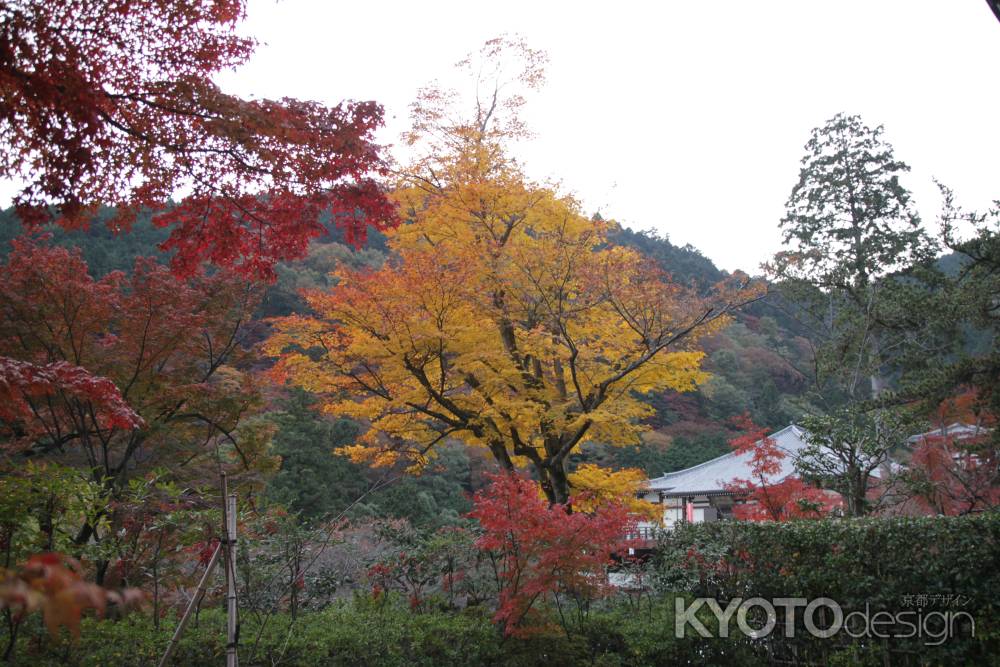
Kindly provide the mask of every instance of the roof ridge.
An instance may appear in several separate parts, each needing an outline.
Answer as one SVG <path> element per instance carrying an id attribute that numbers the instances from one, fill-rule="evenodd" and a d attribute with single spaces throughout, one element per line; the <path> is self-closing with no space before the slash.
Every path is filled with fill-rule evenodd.
<path id="1" fill-rule="evenodd" d="M 709 460 L 689 467 L 667 473 L 648 481 L 664 479 L 704 467 L 721 460 L 724 459 L 737 456 L 737 452 L 732 451 Z"/>
<path id="2" fill-rule="evenodd" d="M 646 481 L 669 479 L 670 477 L 696 470 L 730 457 L 735 457 L 740 454 L 735 451 L 731 451 L 699 464 L 668 473 L 663 473 L 660 477 L 652 478 Z M 773 433 L 764 436 L 768 438 L 773 438 L 791 429 L 794 433 L 802 429 L 792 422 L 791 424 Z"/>
<path id="3" fill-rule="evenodd" d="M 911 435 L 906 438 L 906 442 L 915 442 L 924 437 L 935 435 L 950 435 L 952 431 L 960 431 L 964 429 L 972 430 L 978 433 L 989 433 L 992 429 L 978 423 L 972 423 L 961 421 L 956 421 L 949 424 L 934 427 L 929 430 Z"/>
<path id="4" fill-rule="evenodd" d="M 791 430 L 793 433 L 802 430 L 798 425 L 793 422 L 787 426 L 767 436 L 773 438 L 787 431 Z"/>

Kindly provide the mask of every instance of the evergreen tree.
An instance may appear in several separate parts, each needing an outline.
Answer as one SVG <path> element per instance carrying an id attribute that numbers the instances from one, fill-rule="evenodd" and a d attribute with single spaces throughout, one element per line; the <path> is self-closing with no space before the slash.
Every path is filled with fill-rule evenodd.
<path id="1" fill-rule="evenodd" d="M 957 353 L 941 360 L 939 364 L 921 377 L 922 383 L 914 382 L 911 390 L 915 395 L 928 397 L 934 402 L 957 393 L 961 387 L 975 387 L 978 395 L 976 410 L 995 420 L 1000 413 L 1000 202 L 984 213 L 966 211 L 955 204 L 952 192 L 943 187 L 945 199 L 942 221 L 944 243 L 958 256 L 957 264 L 962 268 L 950 274 L 944 298 L 956 309 L 966 335 L 966 342 Z M 973 234 L 966 239 L 959 238 L 957 228 L 963 224 L 973 227 Z M 994 443 L 1000 443 L 1000 429 L 994 429 Z"/>
<path id="2" fill-rule="evenodd" d="M 799 458 L 800 473 L 842 492 L 850 514 L 861 515 L 868 509 L 865 499 L 874 473 L 906 436 L 899 425 L 913 422 L 898 409 L 888 407 L 891 381 L 907 368 L 916 354 L 945 351 L 949 339 L 941 333 L 947 322 L 930 313 L 943 305 L 937 294 L 942 277 L 934 268 L 935 245 L 923 230 L 909 191 L 899 181 L 910 168 L 895 157 L 893 148 L 883 137 L 883 127 L 870 128 L 857 116 L 839 114 L 812 132 L 802 163 L 799 180 L 793 189 L 780 225 L 787 250 L 777 254 L 769 269 L 779 282 L 778 291 L 806 325 L 815 351 L 813 367 L 815 400 L 827 413 L 805 420 L 812 431 L 812 447 Z"/>
<path id="3" fill-rule="evenodd" d="M 342 512 L 366 491 L 368 484 L 361 467 L 350 462 L 347 458 L 334 455 L 333 448 L 351 443 L 360 430 L 354 423 L 346 419 L 332 420 L 320 417 L 310 408 L 315 401 L 309 393 L 294 388 L 282 407 L 282 411 L 271 416 L 279 428 L 273 439 L 274 451 L 282 457 L 281 469 L 269 483 L 268 494 L 270 498 L 308 519 L 319 519 Z"/>
<path id="4" fill-rule="evenodd" d="M 361 431 L 358 425 L 349 419 L 331 419 L 317 413 L 313 406 L 317 399 L 300 388 L 293 388 L 279 411 L 269 416 L 279 427 L 273 441 L 275 452 L 282 457 L 281 468 L 268 485 L 268 498 L 309 520 L 319 520 L 340 514 L 350 507 L 349 516 L 374 516 L 384 518 L 406 518 L 416 527 L 433 528 L 457 522 L 472 508 L 468 498 L 472 490 L 468 457 L 460 447 L 444 446 L 433 466 L 416 478 L 397 471 L 382 471 L 373 479 L 371 470 L 333 452 L 335 448 L 352 443 Z"/>
<path id="5" fill-rule="evenodd" d="M 827 386 L 827 399 L 856 400 L 879 397 L 887 388 L 892 355 L 901 355 L 906 348 L 893 338 L 894 332 L 913 332 L 909 322 L 901 321 L 900 304 L 910 303 L 938 281 L 932 267 L 936 246 L 923 230 L 909 192 L 899 180 L 910 167 L 895 158 L 892 146 L 883 139 L 883 127 L 870 128 L 857 116 L 839 114 L 812 132 L 802 163 L 799 180 L 793 189 L 780 225 L 787 250 L 778 253 L 769 267 L 782 295 L 795 306 L 817 342 L 816 383 L 837 383 L 836 391 Z"/>

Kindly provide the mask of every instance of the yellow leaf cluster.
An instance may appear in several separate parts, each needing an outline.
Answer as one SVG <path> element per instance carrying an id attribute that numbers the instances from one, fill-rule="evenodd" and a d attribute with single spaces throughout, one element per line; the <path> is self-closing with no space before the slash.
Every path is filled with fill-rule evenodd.
<path id="1" fill-rule="evenodd" d="M 575 498 L 574 507 L 583 511 L 592 511 L 604 502 L 622 502 L 633 514 L 655 521 L 662 511 L 658 505 L 641 499 L 640 494 L 646 483 L 646 475 L 642 470 L 631 468 L 615 471 L 592 464 L 582 464 L 574 472 L 569 474 L 569 481 Z"/>

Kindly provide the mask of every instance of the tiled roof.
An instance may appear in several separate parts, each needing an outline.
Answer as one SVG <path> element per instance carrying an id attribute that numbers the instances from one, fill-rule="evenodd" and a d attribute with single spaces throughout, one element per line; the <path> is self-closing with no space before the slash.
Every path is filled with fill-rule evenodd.
<path id="1" fill-rule="evenodd" d="M 751 465 L 751 453 L 740 454 L 732 452 L 687 469 L 665 474 L 660 477 L 649 480 L 646 488 L 650 491 L 659 491 L 665 496 L 718 495 L 727 493 L 725 487 L 738 479 L 753 480 Z M 793 424 L 770 435 L 780 449 L 787 455 L 779 461 L 780 469 L 774 475 L 768 476 L 767 483 L 774 484 L 795 473 L 794 463 L 801 450 L 806 447 L 805 432 L 801 427 Z M 960 439 L 988 433 L 990 429 L 962 423 L 955 423 L 945 427 L 912 436 L 906 440 L 911 444 L 930 436 L 952 436 Z M 872 476 L 881 477 L 881 471 L 874 470 Z"/>
<path id="2" fill-rule="evenodd" d="M 647 488 L 652 491 L 660 491 L 666 496 L 716 494 L 726 493 L 725 486 L 737 479 L 754 479 L 750 465 L 752 454 L 748 452 L 741 454 L 733 452 L 695 466 L 671 473 L 649 480 Z M 807 446 L 802 429 L 793 424 L 770 435 L 779 449 L 785 452 L 786 456 L 779 462 L 780 470 L 767 479 L 768 483 L 777 483 L 794 473 L 794 462 L 800 450 Z"/>
<path id="3" fill-rule="evenodd" d="M 990 429 L 976 425 L 957 422 L 949 425 L 911 436 L 907 440 L 908 443 L 916 443 L 928 437 L 953 437 L 959 440 L 967 438 L 976 437 L 988 433 Z"/>

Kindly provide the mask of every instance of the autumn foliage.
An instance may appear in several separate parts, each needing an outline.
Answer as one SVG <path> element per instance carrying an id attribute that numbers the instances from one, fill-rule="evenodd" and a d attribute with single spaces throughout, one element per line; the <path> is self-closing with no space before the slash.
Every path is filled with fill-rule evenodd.
<path id="1" fill-rule="evenodd" d="M 413 102 L 406 160 L 389 168 L 373 138 L 383 116 L 376 103 L 242 99 L 219 90 L 215 75 L 247 62 L 256 43 L 236 33 L 247 0 L 0 0 L 0 178 L 16 182 L 17 236 L 0 256 L 0 629 L 6 635 L 2 661 L 146 664 L 163 650 L 176 610 L 219 606 L 221 570 L 237 573 L 225 647 L 248 663 L 535 664 L 729 664 L 772 643 L 673 636 L 674 593 L 726 600 L 846 582 L 852 600 L 870 600 L 890 561 L 908 592 L 930 572 L 957 591 L 965 569 L 989 583 L 978 541 L 1000 534 L 996 424 L 963 438 L 926 435 L 903 466 L 889 458 L 902 438 L 856 410 L 828 470 L 796 461 L 804 476 L 834 490 L 845 460 L 851 506 L 861 515 L 870 480 L 889 467 L 919 513 L 983 516 L 911 522 L 829 520 L 772 526 L 757 523 L 838 515 L 833 495 L 788 474 L 787 453 L 747 416 L 731 445 L 751 472 L 728 486 L 739 521 L 682 521 L 639 543 L 637 521 L 662 522 L 664 505 L 651 503 L 646 471 L 674 469 L 714 456 L 720 427 L 704 417 L 735 414 L 747 406 L 772 425 L 836 396 L 808 396 L 798 361 L 809 358 L 810 340 L 782 314 L 749 313 L 728 337 L 716 335 L 765 290 L 743 273 L 720 271 L 696 251 L 592 215 L 560 186 L 531 179 L 510 148 L 531 136 L 519 113 L 544 78 L 545 56 L 518 39 L 498 38 L 458 65 L 470 76 L 470 96 L 432 84 Z M 119 271 L 89 270 L 120 263 L 122 247 L 103 232 L 70 234 L 100 220 L 116 234 L 151 216 L 161 253 Z M 189 624 L 175 664 L 206 664 L 220 657 L 221 609 Z M 307 262 L 289 264 L 333 224 L 357 247 L 371 227 L 385 232 L 386 247 L 356 255 L 340 244 L 313 245 Z M 939 537 L 926 564 L 887 557 L 886 546 L 925 546 L 927 536 Z M 149 602 L 152 614 L 138 623 L 88 623 Z M 237 519 L 236 560 L 219 526 L 229 518 Z M 834 440 L 810 425 L 809 447 L 833 449 Z M 865 287 L 899 258 L 887 260 L 856 282 Z M 821 249 L 797 260 L 837 263 Z M 625 583 L 615 601 L 609 578 L 609 569 Z M 234 514 L 219 505 L 232 492 L 240 501 Z M 984 403 L 956 401 L 980 419 Z M 367 579 L 372 592 L 342 604 Z M 262 321 L 262 311 L 292 315 Z M 879 456 L 860 456 L 873 441 Z"/>
<path id="2" fill-rule="evenodd" d="M 193 274 L 203 259 L 268 278 L 276 261 L 303 255 L 309 239 L 324 233 L 319 214 L 331 210 L 350 243 L 364 241 L 368 224 L 381 229 L 395 221 L 393 208 L 374 179 L 385 169 L 371 134 L 382 122 L 382 109 L 374 102 L 346 102 L 333 107 L 295 99 L 247 100 L 224 93 L 211 80 L 217 72 L 240 65 L 251 55 L 256 42 L 234 32 L 245 11 L 245 0 L 194 2 L 179 0 L 3 0 L 0 4 L 0 122 L 0 175 L 21 179 L 25 184 L 15 202 L 26 223 L 56 221 L 69 229 L 85 225 L 99 205 L 116 206 L 118 214 L 107 224 L 115 230 L 128 228 L 141 208 L 166 209 L 154 216 L 154 223 L 173 229 L 164 249 L 173 250 L 174 269 L 185 275 Z M 178 205 L 169 202 L 179 192 L 186 196 Z"/>
<path id="3" fill-rule="evenodd" d="M 742 432 L 729 442 L 736 454 L 748 456 L 751 473 L 751 479 L 735 479 L 725 487 L 739 499 L 733 510 L 734 516 L 738 519 L 757 521 L 782 521 L 805 518 L 817 518 L 827 515 L 840 504 L 824 491 L 808 484 L 797 476 L 777 477 L 782 470 L 781 462 L 787 455 L 768 434 L 768 429 L 758 426 L 751 421 L 748 414 L 734 420 Z"/>
<path id="4" fill-rule="evenodd" d="M 573 508 L 588 513 L 608 503 L 621 503 L 634 515 L 657 521 L 662 517 L 662 507 L 657 504 L 644 500 L 640 496 L 648 481 L 647 473 L 637 468 L 629 468 L 618 470 L 612 470 L 590 463 L 583 463 L 567 476 L 574 495 Z"/>
<path id="5" fill-rule="evenodd" d="M 913 446 L 912 456 L 906 471 L 902 473 L 902 481 L 909 496 L 907 503 L 922 513 L 954 516 L 993 510 L 1000 505 L 1000 452 L 996 435 L 997 420 L 985 407 L 985 403 L 976 391 L 966 390 L 941 403 L 936 411 L 935 418 L 938 429 L 924 434 Z M 949 427 L 957 422 L 963 429 L 954 433 Z"/>
<path id="6" fill-rule="evenodd" d="M 990 510 L 1000 506 L 1000 474 L 997 451 L 985 433 L 972 438 L 963 439 L 945 436 L 927 437 L 917 447 L 913 454 L 907 474 L 909 485 L 913 492 L 912 499 L 929 513 L 953 516 Z"/>
<path id="7" fill-rule="evenodd" d="M 20 623 L 24 617 L 37 611 L 42 612 L 45 625 L 52 636 L 58 638 L 61 627 L 66 627 L 74 637 L 78 636 L 81 617 L 86 610 L 91 610 L 99 616 L 103 616 L 111 606 L 122 612 L 141 606 L 145 596 L 135 588 L 115 591 L 84 581 L 81 576 L 82 565 L 71 557 L 54 553 L 33 555 L 18 570 L 0 571 L 0 607 L 9 611 L 16 623 Z"/>
<path id="8" fill-rule="evenodd" d="M 158 427 L 171 423 L 176 437 L 192 426 L 232 429 L 234 416 L 244 411 L 254 395 L 248 379 L 229 367 L 238 357 L 241 327 L 259 295 L 242 281 L 220 273 L 181 280 L 152 260 L 140 259 L 129 277 L 117 271 L 95 280 L 79 253 L 51 245 L 44 239 L 21 238 L 13 241 L 13 251 L 0 271 L 0 390 L 15 399 L 5 405 L 0 424 L 13 443 L 38 455 L 70 445 L 83 448 L 99 476 L 115 477 L 123 474 L 138 449 L 152 445 L 151 435 L 166 436 Z"/>
<path id="9" fill-rule="evenodd" d="M 515 113 L 519 101 L 504 100 L 505 82 L 497 80 L 495 90 L 476 100 L 471 117 L 456 123 L 446 110 L 448 94 L 426 90 L 415 107 L 415 137 L 427 137 L 427 150 L 393 193 L 407 222 L 388 235 L 393 258 L 377 271 L 340 271 L 335 289 L 305 294 L 313 315 L 279 319 L 267 350 L 279 358 L 272 374 L 323 395 L 326 411 L 367 421 L 372 426 L 357 444 L 342 450 L 356 461 L 385 466 L 403 462 L 418 470 L 434 455 L 434 445 L 449 437 L 486 449 L 504 469 L 530 465 L 550 502 L 566 504 L 571 490 L 565 469 L 568 455 L 590 440 L 620 445 L 639 444 L 640 420 L 653 412 L 640 394 L 667 390 L 690 391 L 707 376 L 700 370 L 699 338 L 723 326 L 734 307 L 760 294 L 737 274 L 706 298 L 679 284 L 634 250 L 607 245 L 605 222 L 585 217 L 574 199 L 526 179 L 503 142 L 522 135 Z M 540 75 L 530 52 L 520 83 L 535 85 Z M 491 42 L 483 52 L 491 72 L 504 52 Z"/>
<path id="10" fill-rule="evenodd" d="M 101 616 L 109 605 L 118 606 L 138 600 L 138 592 L 112 592 L 102 585 L 113 580 L 124 586 L 146 580 L 152 563 L 154 610 L 161 600 L 160 578 L 171 566 L 164 562 L 193 516 L 177 517 L 196 504 L 150 472 L 169 464 L 171 480 L 201 486 L 206 471 L 213 483 L 220 466 L 250 473 L 244 480 L 275 462 L 267 454 L 268 427 L 254 429 L 241 423 L 259 404 L 251 377 L 235 368 L 240 364 L 243 325 L 257 302 L 258 290 L 244 281 L 219 270 L 182 279 L 151 259 L 139 259 L 130 275 L 118 271 L 95 279 L 79 251 L 56 247 L 45 236 L 14 239 L 11 253 L 0 266 L 0 476 L 6 497 L 0 539 L 6 562 L 0 597 L 8 623 L 8 656 L 14 649 L 22 619 L 39 609 L 53 635 L 64 625 L 75 635 L 82 615 L 88 609 Z M 86 571 L 72 558 L 46 553 L 57 550 L 88 557 Z M 18 569 L 12 563 L 38 550 Z"/>
<path id="11" fill-rule="evenodd" d="M 609 502 L 595 504 L 590 512 L 569 512 L 567 507 L 559 504 L 551 505 L 539 494 L 537 483 L 521 475 L 503 472 L 490 477 L 491 485 L 475 494 L 471 517 L 478 520 L 483 532 L 475 545 L 492 555 L 500 592 L 495 621 L 501 624 L 507 634 L 517 634 L 540 629 L 527 623 L 536 605 L 558 594 L 591 601 L 610 592 L 605 571 L 613 554 L 627 548 L 624 538 L 633 520 L 624 504 Z"/>
<path id="12" fill-rule="evenodd" d="M 8 434 L 24 440 L 43 435 L 48 425 L 44 416 L 54 399 L 87 406 L 93 413 L 93 426 L 100 430 L 122 429 L 129 430 L 140 427 L 143 423 L 140 417 L 125 403 L 118 388 L 108 378 L 96 377 L 81 367 L 62 361 L 39 365 L 0 356 L 0 425 L 5 426 Z"/>
<path id="13" fill-rule="evenodd" d="M 882 512 L 887 515 L 920 516 L 932 515 L 955 516 L 992 511 L 1000 505 L 1000 453 L 996 429 L 997 421 L 990 410 L 989 398 L 975 388 L 962 387 L 960 391 L 937 403 L 930 416 L 931 430 L 911 436 L 900 450 L 899 458 L 906 463 L 894 467 L 890 474 L 884 476 L 870 495 L 880 502 Z"/>

